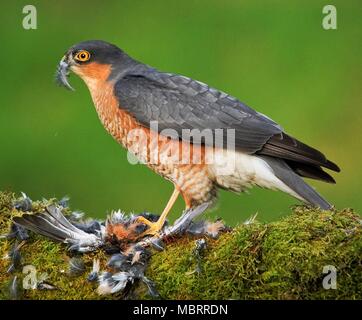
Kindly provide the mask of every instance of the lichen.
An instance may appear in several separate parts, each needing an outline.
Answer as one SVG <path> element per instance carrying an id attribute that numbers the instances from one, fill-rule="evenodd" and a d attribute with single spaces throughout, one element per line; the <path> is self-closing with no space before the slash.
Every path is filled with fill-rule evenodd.
<path id="1" fill-rule="evenodd" d="M 146 276 L 154 281 L 162 298 L 167 299 L 362 299 L 362 230 L 361 217 L 350 208 L 339 211 L 321 211 L 304 207 L 295 207 L 287 217 L 267 224 L 256 222 L 246 225 L 241 224 L 232 231 L 221 234 L 218 239 L 207 238 L 207 248 L 202 252 L 201 261 L 194 256 L 195 238 L 189 236 L 176 239 L 166 245 L 166 249 L 161 252 L 153 252 Z M 105 270 L 108 257 L 103 251 L 82 255 L 87 269 L 86 273 L 75 278 L 68 274 L 68 262 L 71 256 L 65 245 L 53 242 L 32 233 L 30 238 L 21 248 L 23 265 L 32 264 L 39 274 L 45 272 L 49 275 L 48 281 L 60 289 L 52 291 L 40 290 L 23 290 L 22 298 L 27 299 L 116 299 L 120 296 L 99 296 L 96 291 L 97 284 L 86 281 L 87 273 L 91 271 L 93 258 L 100 258 L 101 270 Z M 20 214 L 11 207 L 15 196 L 10 193 L 0 193 L 0 234 L 5 234 L 10 226 L 12 216 Z M 5 273 L 10 263 L 5 259 L 0 259 L 0 300 L 9 298 L 8 285 L 13 274 Z M 337 289 L 325 290 L 322 285 L 324 276 L 323 268 L 328 265 L 334 266 L 337 271 Z M 0 258 L 8 252 L 13 240 L 1 239 L 0 244 Z M 138 297 L 148 299 L 150 298 L 144 285 L 139 284 L 136 290 Z M 20 269 L 16 274 L 21 282 L 24 277 Z M 32 210 L 42 210 L 40 204 Z M 202 272 L 194 272 L 199 265 Z"/>

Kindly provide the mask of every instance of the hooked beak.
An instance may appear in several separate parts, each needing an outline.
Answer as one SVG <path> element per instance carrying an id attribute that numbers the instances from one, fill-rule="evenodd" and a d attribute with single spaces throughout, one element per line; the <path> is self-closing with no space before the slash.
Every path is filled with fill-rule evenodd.
<path id="1" fill-rule="evenodd" d="M 60 62 L 57 68 L 56 75 L 56 82 L 60 85 L 65 87 L 70 90 L 74 91 L 73 87 L 69 84 L 68 80 L 69 70 L 70 65 L 66 61 L 66 57 L 64 56 Z"/>

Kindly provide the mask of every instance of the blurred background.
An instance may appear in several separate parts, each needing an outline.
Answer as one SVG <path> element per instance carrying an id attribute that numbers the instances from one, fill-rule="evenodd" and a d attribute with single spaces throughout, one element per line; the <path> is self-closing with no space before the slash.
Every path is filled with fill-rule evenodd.
<path id="1" fill-rule="evenodd" d="M 279 122 L 287 132 L 324 152 L 343 169 L 340 174 L 333 174 L 338 185 L 310 182 L 338 208 L 351 207 L 360 212 L 362 207 L 361 183 L 362 127 L 362 6 L 360 0 L 332 1 L 337 8 L 338 30 L 326 30 L 322 29 L 322 8 L 330 2 L 315 0 L 305 1 L 277 0 L 265 1 L 253 0 L 163 1 L 155 0 L 121 1 L 27 1 L 2 2 L 0 14 L 0 61 L 1 65 L 0 94 L 0 190 L 24 191 L 33 199 L 70 196 L 72 208 L 82 210 L 95 217 L 103 217 L 113 209 L 138 212 L 147 211 L 161 213 L 173 189 L 172 185 L 141 165 L 130 165 L 127 160 L 127 153 L 107 134 L 99 121 L 86 85 L 74 76 L 69 79 L 76 91 L 72 92 L 56 86 L 54 82 L 55 69 L 64 52 L 73 44 L 87 39 L 102 39 L 116 44 L 135 58 L 161 70 L 187 75 L 233 95 L 250 106 Z M 290 212 L 290 206 L 298 202 L 283 193 L 253 188 L 248 194 L 238 195 L 221 191 L 218 206 L 207 215 L 211 217 L 222 216 L 230 225 L 246 219 L 257 211 L 261 221 L 275 220 Z M 38 29 L 24 31 L 22 7 L 28 4 L 36 5 L 38 15 Z M 170 217 L 174 220 L 184 208 L 180 198 Z"/>

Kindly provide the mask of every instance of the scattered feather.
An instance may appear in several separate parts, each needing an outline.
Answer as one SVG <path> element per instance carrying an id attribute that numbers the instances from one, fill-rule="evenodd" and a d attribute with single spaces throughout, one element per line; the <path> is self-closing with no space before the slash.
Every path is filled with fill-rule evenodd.
<path id="1" fill-rule="evenodd" d="M 112 274 L 112 279 L 114 284 L 112 290 L 111 288 L 111 292 L 112 294 L 120 291 L 123 291 L 128 283 L 129 282 L 133 282 L 133 278 L 131 274 L 127 272 L 120 272 L 113 275 Z"/>
<path id="2" fill-rule="evenodd" d="M 195 248 L 194 248 L 192 253 L 196 260 L 196 267 L 194 271 L 188 273 L 186 274 L 190 275 L 194 273 L 201 274 L 202 270 L 201 263 L 203 254 L 207 247 L 207 245 L 206 240 L 202 238 L 203 239 L 200 239 L 196 240 L 195 244 Z"/>
<path id="3" fill-rule="evenodd" d="M 73 212 L 67 217 L 62 212 L 68 205 L 69 198 L 65 197 L 56 204 L 47 205 L 43 212 L 35 214 L 24 213 L 21 217 L 13 217 L 14 227 L 11 231 L 13 237 L 21 238 L 20 234 L 24 234 L 28 230 L 32 231 L 56 241 L 68 244 L 68 250 L 83 253 L 101 249 L 107 254 L 112 254 L 106 266 L 113 272 L 100 272 L 100 259 L 94 259 L 92 269 L 86 279 L 91 282 L 98 281 L 97 293 L 101 295 L 120 293 L 125 297 L 131 292 L 132 284 L 141 281 L 147 286 L 150 296 L 154 298 L 159 297 L 155 284 L 144 275 L 151 255 L 150 247 L 159 251 L 164 250 L 164 241 L 187 234 L 199 236 L 208 236 L 216 238 L 220 232 L 228 228 L 220 221 L 213 222 L 205 221 L 192 222 L 209 207 L 209 202 L 192 209 L 185 210 L 172 226 L 165 225 L 157 236 L 144 236 L 143 232 L 149 227 L 137 219 L 141 216 L 152 222 L 158 221 L 159 216 L 145 212 L 141 214 L 126 214 L 120 210 L 112 212 L 110 216 L 103 222 L 92 219 L 83 220 L 83 213 Z M 72 276 L 78 276 L 84 273 L 86 269 L 82 258 L 78 256 L 69 259 L 68 274 Z M 196 241 L 193 255 L 198 263 L 194 272 L 201 273 L 201 263 L 203 252 L 206 248 L 206 239 L 200 239 Z M 38 290 L 56 290 L 57 288 L 44 279 L 38 281 L 37 286 Z M 24 193 L 22 201 L 17 206 L 26 212 L 27 197 Z M 17 257 L 17 250 L 8 257 L 12 259 Z"/>
<path id="4" fill-rule="evenodd" d="M 14 223 L 12 223 L 11 228 L 11 232 L 14 233 L 15 237 L 20 241 L 24 241 L 28 239 L 29 237 L 29 235 L 26 229 L 19 225 L 17 225 Z"/>
<path id="5" fill-rule="evenodd" d="M 99 277 L 98 282 L 99 280 L 99 285 L 97 289 L 97 293 L 100 295 L 104 295 L 111 294 L 114 284 L 114 282 L 112 278 L 112 274 L 108 272 L 102 272 Z"/>
<path id="6" fill-rule="evenodd" d="M 256 220 L 256 216 L 257 218 L 258 213 L 256 213 L 253 215 L 244 222 L 244 225 L 249 225 L 255 222 Z"/>
<path id="7" fill-rule="evenodd" d="M 156 250 L 159 251 L 163 251 L 164 249 L 164 244 L 161 238 L 157 237 L 152 237 L 149 242 L 150 242 L 151 246 Z"/>
<path id="8" fill-rule="evenodd" d="M 19 300 L 19 296 L 20 296 L 19 292 L 17 276 L 15 276 L 11 279 L 9 287 L 9 295 L 11 300 Z"/>
<path id="9" fill-rule="evenodd" d="M 84 216 L 84 212 L 78 211 L 73 211 L 72 213 L 71 211 L 70 218 L 70 219 L 74 221 L 78 221 L 82 219 Z"/>
<path id="10" fill-rule="evenodd" d="M 58 203 L 61 207 L 65 208 L 69 208 L 69 202 L 70 198 L 68 196 L 64 196 L 61 200 L 58 201 Z"/>
<path id="11" fill-rule="evenodd" d="M 121 253 L 119 253 L 111 256 L 111 257 L 107 264 L 107 267 L 117 270 L 121 270 L 125 263 L 127 263 L 128 259 L 128 258 L 125 254 Z"/>
<path id="12" fill-rule="evenodd" d="M 132 265 L 140 261 L 141 259 L 142 251 L 136 251 L 133 256 L 132 259 L 131 263 Z"/>
<path id="13" fill-rule="evenodd" d="M 37 283 L 37 289 L 40 290 L 50 290 L 50 291 L 54 290 L 58 290 L 58 288 L 54 285 L 50 283 L 43 281 Z"/>
<path id="14" fill-rule="evenodd" d="M 20 226 L 19 226 L 12 222 L 10 230 L 10 232 L 6 234 L 0 235 L 0 239 L 13 239 L 15 238 L 20 241 L 24 241 L 28 239 L 29 237 L 29 235 L 26 229 Z"/>
<path id="15" fill-rule="evenodd" d="M 85 267 L 83 259 L 79 257 L 74 257 L 69 260 L 68 273 L 69 275 L 74 276 L 79 276 L 85 272 Z"/>
<path id="16" fill-rule="evenodd" d="M 18 243 L 16 240 L 15 242 L 11 247 L 9 251 L 8 256 L 10 260 L 10 265 L 7 271 L 7 273 L 11 273 L 20 269 L 22 265 L 21 259 L 20 248 L 23 244 L 23 242 L 19 244 Z"/>
<path id="17" fill-rule="evenodd" d="M 100 270 L 100 260 L 98 259 L 94 259 L 93 261 L 93 265 L 92 270 L 89 274 L 87 278 L 87 279 L 89 282 L 93 282 L 98 280 L 98 274 Z"/>
<path id="18" fill-rule="evenodd" d="M 84 223 L 74 222 L 73 225 L 79 229 L 89 234 L 94 234 L 98 236 L 100 236 L 102 233 L 102 226 L 100 222 L 95 220 L 91 220 Z"/>
<path id="19" fill-rule="evenodd" d="M 228 229 L 221 220 L 217 220 L 216 222 L 205 221 L 201 221 L 193 222 L 191 224 L 187 230 L 187 233 L 197 236 L 204 235 L 210 236 L 212 238 L 216 239 L 222 231 L 228 230 Z"/>
<path id="20" fill-rule="evenodd" d="M 153 281 L 144 276 L 142 279 L 143 282 L 147 285 L 149 294 L 153 298 L 159 298 L 160 296 L 159 292 L 157 290 L 155 285 Z"/>
<path id="21" fill-rule="evenodd" d="M 136 245 L 136 246 L 133 247 L 133 249 L 130 254 L 131 260 L 131 264 L 133 265 L 137 264 L 142 265 L 146 265 L 148 262 L 151 256 L 151 254 L 149 250 L 148 250 L 144 247 Z"/>
<path id="22" fill-rule="evenodd" d="M 210 205 L 210 201 L 194 208 L 188 209 L 183 212 L 180 218 L 177 219 L 173 225 L 173 226 L 166 228 L 164 232 L 164 236 L 179 235 L 180 235 L 184 234 L 189 227 L 192 222 L 192 220 L 204 213 Z"/>
<path id="23" fill-rule="evenodd" d="M 21 196 L 22 195 L 19 199 L 15 200 L 14 205 L 13 203 L 14 208 L 20 211 L 25 211 L 23 212 L 31 211 L 32 209 L 32 200 L 23 192 L 21 192 Z"/>

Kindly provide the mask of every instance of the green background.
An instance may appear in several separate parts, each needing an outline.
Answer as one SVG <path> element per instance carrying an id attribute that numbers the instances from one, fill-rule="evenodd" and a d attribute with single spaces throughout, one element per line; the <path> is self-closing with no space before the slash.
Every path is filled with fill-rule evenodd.
<path id="1" fill-rule="evenodd" d="M 127 161 L 127 154 L 105 131 L 99 121 L 86 86 L 73 75 L 70 81 L 77 91 L 71 92 L 56 86 L 53 81 L 56 66 L 65 51 L 73 44 L 87 39 L 102 39 L 117 44 L 132 56 L 161 70 L 183 74 L 207 83 L 232 95 L 280 123 L 287 132 L 323 151 L 342 168 L 342 172 L 335 176 L 338 185 L 311 182 L 316 188 L 338 208 L 351 207 L 360 210 L 362 206 L 361 184 L 362 176 L 360 166 L 362 130 L 361 104 L 362 100 L 362 1 L 332 1 L 337 8 L 338 30 L 326 30 L 322 28 L 322 8 L 330 1 L 222 1 L 218 0 L 198 1 L 79 1 L 2 1 L 0 15 L 0 60 L 1 66 L 0 91 L 0 188 L 26 192 L 31 198 L 71 196 L 72 207 L 81 209 L 94 216 L 103 217 L 113 209 L 138 212 L 145 210 L 158 213 L 163 209 L 172 191 L 172 185 L 141 165 L 130 165 Z M 289 212 L 289 206 L 298 202 L 283 193 L 253 188 L 249 194 L 238 195 L 221 191 L 219 204 L 209 215 L 223 217 L 229 224 L 244 220 L 257 211 L 261 220 L 274 220 Z M 36 6 L 38 13 L 38 29 L 25 31 L 22 26 L 23 6 L 30 3 Z M 173 219 L 184 209 L 180 198 L 172 213 Z"/>

